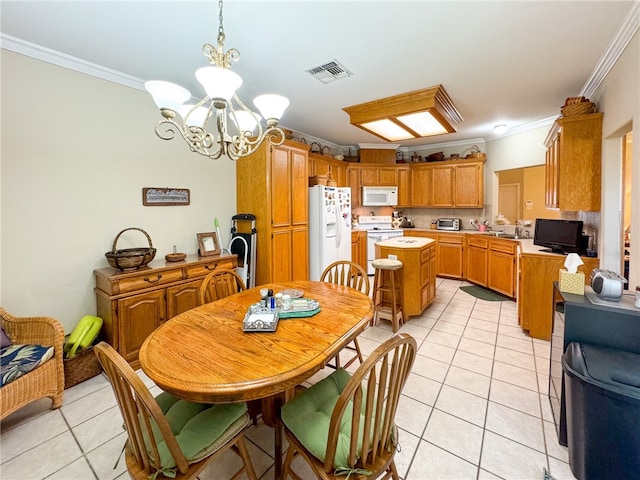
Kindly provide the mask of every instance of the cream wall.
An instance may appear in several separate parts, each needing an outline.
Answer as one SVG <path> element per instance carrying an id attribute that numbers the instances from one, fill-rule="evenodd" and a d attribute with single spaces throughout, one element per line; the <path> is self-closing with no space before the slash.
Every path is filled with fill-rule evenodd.
<path id="1" fill-rule="evenodd" d="M 93 269 L 107 266 L 104 253 L 112 249 L 112 242 L 119 231 L 132 226 L 141 227 L 149 234 L 161 260 L 176 244 L 179 252 L 196 253 L 196 233 L 214 231 L 214 217 L 218 217 L 224 245 L 228 244 L 231 216 L 235 214 L 235 164 L 225 158 L 214 161 L 190 152 L 182 140 L 163 141 L 156 137 L 153 127 L 160 116 L 148 93 L 29 58 L 6 50 L 1 50 L 2 137 L 1 144 L 1 213 L 0 304 L 15 315 L 48 315 L 59 318 L 68 333 L 84 314 L 96 314 Z M 142 187 L 178 187 L 191 189 L 190 206 L 146 207 L 142 205 Z M 117 247 L 146 246 L 146 238 L 138 232 L 124 234 Z"/>
<path id="2" fill-rule="evenodd" d="M 634 139 L 640 138 L 640 32 L 635 35 L 591 99 L 597 103 L 599 111 L 604 112 L 603 129 L 602 196 L 601 224 L 598 249 L 601 260 L 601 267 L 621 273 L 621 245 L 622 157 L 623 151 L 622 136 L 632 128 Z M 632 291 L 640 282 L 640 191 L 639 182 L 635 181 L 632 191 L 631 212 L 631 245 L 630 284 Z M 632 154 L 632 178 L 636 179 L 640 178 L 640 142 L 635 142 Z"/>

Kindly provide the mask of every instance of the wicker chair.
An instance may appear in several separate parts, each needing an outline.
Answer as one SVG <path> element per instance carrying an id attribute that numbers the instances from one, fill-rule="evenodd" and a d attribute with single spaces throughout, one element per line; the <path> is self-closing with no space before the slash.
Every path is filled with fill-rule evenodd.
<path id="1" fill-rule="evenodd" d="M 225 268 L 216 268 L 203 279 L 199 292 L 199 304 L 202 305 L 225 297 L 239 292 L 245 290 L 245 286 L 243 281 L 239 275 L 233 270 Z"/>
<path id="2" fill-rule="evenodd" d="M 26 374 L 2 387 L 0 391 L 0 419 L 4 418 L 29 403 L 44 397 L 49 397 L 52 401 L 51 408 L 56 409 L 62 405 L 64 386 L 63 348 L 64 338 L 64 329 L 58 320 L 48 317 L 14 317 L 0 307 L 0 320 L 2 328 L 11 340 L 16 344 L 37 344 L 45 346 L 53 345 L 55 349 L 53 358 Z"/>
<path id="3" fill-rule="evenodd" d="M 348 261 L 336 261 L 325 268 L 321 276 L 320 281 L 342 285 L 350 287 L 360 291 L 369 297 L 370 293 L 370 283 L 367 273 L 359 264 Z M 347 368 L 356 361 L 363 362 L 363 358 L 357 338 L 343 349 L 356 353 L 343 364 L 341 363 L 340 352 L 335 358 L 334 364 L 330 363 L 326 366 L 333 368 Z"/>

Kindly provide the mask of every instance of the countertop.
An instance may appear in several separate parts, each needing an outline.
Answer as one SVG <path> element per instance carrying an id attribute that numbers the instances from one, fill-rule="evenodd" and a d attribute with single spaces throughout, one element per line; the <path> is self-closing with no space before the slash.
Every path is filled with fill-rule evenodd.
<path id="1" fill-rule="evenodd" d="M 424 247 L 435 242 L 435 240 L 426 238 L 416 237 L 396 237 L 390 239 L 379 242 L 376 242 L 376 245 L 383 247 L 388 247 L 410 249 L 419 249 Z"/>

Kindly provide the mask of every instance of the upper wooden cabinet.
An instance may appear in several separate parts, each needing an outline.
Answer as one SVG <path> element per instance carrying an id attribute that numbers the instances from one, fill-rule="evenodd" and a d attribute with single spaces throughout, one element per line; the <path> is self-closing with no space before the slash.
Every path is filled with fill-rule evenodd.
<path id="1" fill-rule="evenodd" d="M 397 173 L 398 199 L 398 207 L 406 207 L 411 205 L 410 200 L 410 171 L 408 165 L 403 167 L 399 167 L 396 169 Z"/>
<path id="2" fill-rule="evenodd" d="M 253 155 L 236 161 L 237 209 L 238 213 L 250 213 L 256 215 L 256 227 L 257 233 L 256 248 L 260 260 L 256 264 L 255 272 L 256 284 L 294 280 L 307 280 L 309 275 L 308 226 L 308 146 L 287 140 L 283 145 L 272 146 L 265 142 Z"/>
<path id="3" fill-rule="evenodd" d="M 484 160 L 470 163 L 459 164 L 455 165 L 454 186 L 455 184 L 454 201 L 454 207 L 481 208 L 484 206 Z"/>
<path id="4" fill-rule="evenodd" d="M 410 199 L 410 206 L 419 207 L 429 207 L 448 208 L 452 207 L 475 208 L 482 208 L 484 204 L 484 159 L 456 160 L 430 164 L 410 165 L 410 182 L 411 186 Z"/>
<path id="5" fill-rule="evenodd" d="M 546 150 L 546 161 L 545 198 L 547 207 L 568 211 L 600 211 L 601 197 L 601 162 L 602 140 L 602 126 L 603 112 L 562 118 L 556 120 L 545 141 Z"/>
<path id="6" fill-rule="evenodd" d="M 410 166 L 410 206 L 417 207 L 428 207 L 432 206 L 433 173 L 433 168 L 425 165 Z"/>
<path id="7" fill-rule="evenodd" d="M 344 187 L 349 186 L 347 174 L 348 163 L 326 156 L 315 153 L 309 153 L 309 165 L 308 174 L 309 176 L 322 175 L 326 175 L 330 172 L 339 187 Z"/>

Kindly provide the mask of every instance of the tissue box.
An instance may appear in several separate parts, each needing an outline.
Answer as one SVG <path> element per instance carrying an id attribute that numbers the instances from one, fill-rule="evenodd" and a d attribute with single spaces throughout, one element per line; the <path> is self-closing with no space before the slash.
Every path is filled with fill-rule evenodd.
<path id="1" fill-rule="evenodd" d="M 584 295 L 585 279 L 585 274 L 582 272 L 573 273 L 569 273 L 566 269 L 559 269 L 559 288 L 561 292 L 574 293 L 572 294 Z"/>

